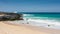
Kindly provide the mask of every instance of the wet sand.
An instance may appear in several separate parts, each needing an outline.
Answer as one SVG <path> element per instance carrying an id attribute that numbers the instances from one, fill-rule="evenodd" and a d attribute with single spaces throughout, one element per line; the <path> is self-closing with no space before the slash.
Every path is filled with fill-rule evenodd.
<path id="1" fill-rule="evenodd" d="M 36 27 L 28 25 L 24 25 L 22 24 L 18 25 L 14 24 L 16 25 L 12 24 L 9 23 L 8 25 L 8 23 L 0 22 L 0 34 L 60 34 L 60 30 L 56 29 L 53 29 L 49 28 L 51 29 L 42 27 Z"/>

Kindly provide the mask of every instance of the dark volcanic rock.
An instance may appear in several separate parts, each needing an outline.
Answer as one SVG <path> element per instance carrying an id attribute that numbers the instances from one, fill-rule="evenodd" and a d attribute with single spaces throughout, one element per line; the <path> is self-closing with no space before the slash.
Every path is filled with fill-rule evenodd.
<path id="1" fill-rule="evenodd" d="M 23 15 L 22 14 L 12 13 L 0 12 L 0 21 L 12 20 L 23 20 Z"/>

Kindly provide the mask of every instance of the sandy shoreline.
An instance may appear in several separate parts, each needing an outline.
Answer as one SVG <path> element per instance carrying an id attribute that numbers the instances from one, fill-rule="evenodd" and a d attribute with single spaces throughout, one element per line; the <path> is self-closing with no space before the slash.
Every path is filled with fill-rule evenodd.
<path id="1" fill-rule="evenodd" d="M 31 26 L 27 25 L 29 26 L 25 25 L 21 25 L 23 24 L 18 25 L 8 24 L 9 23 L 0 22 L 0 34 L 60 34 L 60 30 L 55 29 L 51 29 L 42 27 L 35 27 Z"/>

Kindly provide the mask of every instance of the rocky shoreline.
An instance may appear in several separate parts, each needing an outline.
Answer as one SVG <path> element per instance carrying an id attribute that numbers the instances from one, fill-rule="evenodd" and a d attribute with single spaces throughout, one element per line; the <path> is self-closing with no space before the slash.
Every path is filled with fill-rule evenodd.
<path id="1" fill-rule="evenodd" d="M 23 20 L 23 14 L 13 13 L 4 12 L 0 12 L 0 21 L 5 21 L 12 20 L 10 21 L 17 20 Z"/>

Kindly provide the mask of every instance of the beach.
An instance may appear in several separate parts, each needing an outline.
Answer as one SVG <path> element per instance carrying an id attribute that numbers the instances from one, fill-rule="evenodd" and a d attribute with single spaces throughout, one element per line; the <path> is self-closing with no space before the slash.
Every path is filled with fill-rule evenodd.
<path id="1" fill-rule="evenodd" d="M 5 23 L 1 21 L 0 24 L 0 34 L 60 34 L 60 30 L 56 29 L 47 28 L 43 27 L 36 27 L 28 25 L 21 24 L 19 25 L 14 24 L 16 25 L 13 24 L 8 23 L 10 24 L 6 23 Z"/>

